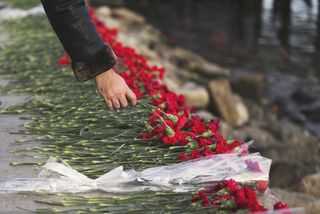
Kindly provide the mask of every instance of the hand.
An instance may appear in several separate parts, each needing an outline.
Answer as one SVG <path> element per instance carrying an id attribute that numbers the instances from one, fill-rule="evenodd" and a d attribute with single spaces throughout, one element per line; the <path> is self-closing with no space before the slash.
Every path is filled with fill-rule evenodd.
<path id="1" fill-rule="evenodd" d="M 99 75 L 95 78 L 96 84 L 97 89 L 100 95 L 105 101 L 110 110 L 116 109 L 123 108 L 128 106 L 128 100 L 130 101 L 132 105 L 136 105 L 137 101 L 136 95 L 130 89 L 127 85 L 124 79 L 113 70 L 115 69 L 111 69 Z"/>

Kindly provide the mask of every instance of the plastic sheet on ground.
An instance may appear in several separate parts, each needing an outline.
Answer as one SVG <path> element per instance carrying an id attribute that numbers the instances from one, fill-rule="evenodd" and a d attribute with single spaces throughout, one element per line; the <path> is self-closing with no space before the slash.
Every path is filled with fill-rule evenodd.
<path id="1" fill-rule="evenodd" d="M 238 153 L 215 155 L 208 157 L 192 160 L 177 164 L 172 165 L 149 168 L 139 172 L 134 170 L 125 170 L 120 166 L 103 175 L 96 179 L 91 179 L 75 170 L 64 161 L 59 161 L 52 157 L 42 167 L 37 178 L 18 178 L 7 181 L 0 182 L 0 192 L 39 191 L 58 193 L 74 193 L 87 192 L 99 190 L 111 193 L 123 193 L 136 192 L 148 190 L 153 191 L 164 191 L 185 192 L 197 190 L 209 184 L 226 179 L 233 179 L 239 182 L 268 181 L 269 172 L 271 164 L 271 160 L 262 156 L 258 153 L 242 156 Z"/>

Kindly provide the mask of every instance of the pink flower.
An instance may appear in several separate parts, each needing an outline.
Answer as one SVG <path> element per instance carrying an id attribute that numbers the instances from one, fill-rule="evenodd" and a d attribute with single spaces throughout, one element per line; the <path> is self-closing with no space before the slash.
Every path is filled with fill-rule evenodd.
<path id="1" fill-rule="evenodd" d="M 256 161 L 252 161 L 251 159 L 247 159 L 246 161 L 245 159 L 245 164 L 246 164 L 248 169 L 254 172 L 261 172 L 261 170 L 258 162 Z"/>

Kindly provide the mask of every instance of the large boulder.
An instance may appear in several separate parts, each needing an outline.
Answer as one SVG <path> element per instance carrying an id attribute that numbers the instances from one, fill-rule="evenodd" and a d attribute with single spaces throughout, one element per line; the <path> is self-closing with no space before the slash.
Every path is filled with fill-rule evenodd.
<path id="1" fill-rule="evenodd" d="M 260 104 L 262 104 L 266 103 L 266 98 L 267 80 L 265 76 L 266 75 L 254 73 L 256 74 L 249 74 L 240 76 L 232 79 L 231 83 L 233 91 L 234 91 L 244 97 L 252 100 Z"/>
<path id="2" fill-rule="evenodd" d="M 217 79 L 219 80 L 214 80 L 209 83 L 209 89 L 212 101 L 211 109 L 224 119 L 226 122 L 232 126 L 239 126 L 243 125 L 249 121 L 249 115 L 247 110 L 244 104 L 241 99 L 233 94 L 230 85 L 229 81 L 225 79 Z"/>
<path id="3" fill-rule="evenodd" d="M 190 83 L 187 83 L 175 90 L 176 93 L 181 94 L 185 96 L 187 105 L 197 108 L 205 108 L 208 106 L 209 102 L 209 94 L 205 87 L 199 86 L 193 83 L 189 82 Z"/>
<path id="4" fill-rule="evenodd" d="M 145 18 L 142 16 L 138 14 L 133 11 L 123 7 L 119 7 L 121 8 L 117 8 L 113 10 L 112 11 L 112 15 L 113 17 L 123 19 L 127 21 L 132 23 L 137 24 L 145 23 Z"/>
<path id="5" fill-rule="evenodd" d="M 309 175 L 303 178 L 300 184 L 300 190 L 306 193 L 320 198 L 320 173 L 316 173 L 316 174 Z"/>
<path id="6" fill-rule="evenodd" d="M 270 173 L 270 177 L 271 185 L 275 187 L 286 188 L 297 190 L 299 184 L 301 180 L 306 174 L 310 173 L 310 170 L 307 168 L 300 162 L 292 160 L 280 160 L 278 161 L 274 161 L 271 167 Z"/>
<path id="7" fill-rule="evenodd" d="M 169 52 L 171 62 L 177 65 L 177 66 L 190 73 L 195 73 L 199 75 L 203 76 L 207 78 L 226 77 L 230 75 L 230 71 L 214 63 L 211 63 L 206 60 L 202 57 L 192 52 L 185 49 L 179 48 L 174 48 L 170 54 Z"/>
<path id="8" fill-rule="evenodd" d="M 248 110 L 241 97 L 235 94 L 232 96 L 234 97 L 236 110 L 238 113 L 238 121 L 237 125 L 240 126 L 247 123 L 249 120 L 249 114 Z"/>
<path id="9" fill-rule="evenodd" d="M 112 11 L 111 11 L 110 7 L 106 6 L 102 6 L 100 7 L 95 10 L 95 14 L 99 17 L 110 17 L 112 15 Z"/>

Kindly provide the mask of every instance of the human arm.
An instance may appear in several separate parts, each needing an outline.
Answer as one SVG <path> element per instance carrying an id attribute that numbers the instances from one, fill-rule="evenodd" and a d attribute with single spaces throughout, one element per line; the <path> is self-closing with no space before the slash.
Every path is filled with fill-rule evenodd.
<path id="1" fill-rule="evenodd" d="M 116 57 L 109 45 L 103 43 L 92 22 L 84 0 L 41 0 L 49 20 L 61 43 L 66 51 L 69 55 L 72 61 L 71 65 L 77 79 L 81 81 L 92 79 L 96 79 L 97 90 L 104 99 L 107 105 L 112 109 L 126 106 L 124 99 L 129 99 L 132 104 L 136 105 L 136 97 L 123 80 L 113 69 L 116 63 Z"/>

